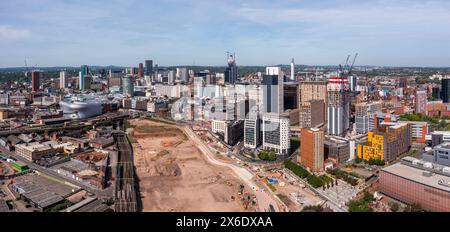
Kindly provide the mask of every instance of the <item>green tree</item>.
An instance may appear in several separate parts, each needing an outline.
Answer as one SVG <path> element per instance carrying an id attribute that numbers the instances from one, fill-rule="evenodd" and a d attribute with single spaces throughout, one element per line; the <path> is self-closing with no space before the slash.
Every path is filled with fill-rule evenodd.
<path id="1" fill-rule="evenodd" d="M 388 205 L 390 206 L 390 210 L 393 212 L 398 212 L 399 208 L 399 204 L 395 202 L 392 202 Z"/>
<path id="2" fill-rule="evenodd" d="M 414 203 L 412 204 L 407 206 L 404 211 L 407 212 L 423 212 L 423 210 L 422 206 L 418 203 Z"/>

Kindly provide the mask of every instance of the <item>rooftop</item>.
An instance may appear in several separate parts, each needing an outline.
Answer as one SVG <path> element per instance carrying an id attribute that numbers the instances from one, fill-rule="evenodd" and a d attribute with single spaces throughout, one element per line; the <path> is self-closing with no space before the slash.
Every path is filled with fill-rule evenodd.
<path id="1" fill-rule="evenodd" d="M 16 149 L 19 148 L 21 148 L 27 150 L 31 152 L 36 151 L 46 151 L 52 149 L 52 148 L 46 145 L 36 142 L 32 143 L 26 144 L 20 144 L 16 145 Z"/>
<path id="2" fill-rule="evenodd" d="M 382 170 L 389 173 L 396 175 L 409 180 L 434 188 L 448 192 L 450 192 L 450 175 L 446 175 L 436 172 L 431 171 L 431 169 L 424 168 L 420 168 L 419 165 L 415 166 L 411 164 L 411 165 L 404 164 L 409 161 L 414 162 L 415 158 L 411 158 L 413 159 L 401 160 L 406 162 L 399 162 L 387 167 L 383 168 Z M 420 161 L 423 165 L 426 162 Z"/>

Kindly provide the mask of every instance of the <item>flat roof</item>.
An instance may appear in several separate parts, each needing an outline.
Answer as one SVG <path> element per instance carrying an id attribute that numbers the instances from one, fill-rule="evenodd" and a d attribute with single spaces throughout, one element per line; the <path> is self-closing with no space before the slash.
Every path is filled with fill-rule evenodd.
<path id="1" fill-rule="evenodd" d="M 382 171 L 393 174 L 412 181 L 431 187 L 436 188 L 443 191 L 450 192 L 450 177 L 438 174 L 439 173 L 432 173 L 432 175 L 428 177 L 423 175 L 423 173 L 428 171 L 421 169 L 409 166 L 399 162 L 384 168 L 383 167 Z M 439 184 L 439 180 L 449 184 L 449 187 Z"/>

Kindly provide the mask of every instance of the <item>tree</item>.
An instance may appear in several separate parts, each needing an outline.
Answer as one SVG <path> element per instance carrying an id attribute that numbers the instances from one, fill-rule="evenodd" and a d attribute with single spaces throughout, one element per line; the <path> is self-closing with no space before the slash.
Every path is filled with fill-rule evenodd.
<path id="1" fill-rule="evenodd" d="M 409 205 L 405 208 L 404 212 L 423 212 L 422 206 L 418 203 L 414 203 L 410 205 Z"/>
<path id="2" fill-rule="evenodd" d="M 321 205 L 315 205 L 317 206 L 311 205 L 307 205 L 309 206 L 305 206 L 302 210 L 301 212 L 323 212 L 324 209 L 323 208 Z"/>
<path id="3" fill-rule="evenodd" d="M 395 202 L 392 202 L 388 205 L 390 205 L 390 210 L 393 212 L 398 212 L 399 208 L 399 204 Z"/>

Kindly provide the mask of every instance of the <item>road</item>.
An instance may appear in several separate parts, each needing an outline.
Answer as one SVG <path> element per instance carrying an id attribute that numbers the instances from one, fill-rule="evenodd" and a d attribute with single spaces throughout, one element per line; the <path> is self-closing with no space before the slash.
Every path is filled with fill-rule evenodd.
<path id="1" fill-rule="evenodd" d="M 259 204 L 259 208 L 261 212 L 268 211 L 269 205 L 273 205 L 276 211 L 280 211 L 278 202 L 266 191 L 259 188 L 257 184 L 253 180 L 254 175 L 246 169 L 229 163 L 225 163 L 218 160 L 214 158 L 214 155 L 206 144 L 198 136 L 189 126 L 183 126 L 184 132 L 190 137 L 200 150 L 205 156 L 209 162 L 215 165 L 226 167 L 230 168 L 244 183 L 252 189 L 257 199 Z"/>
<path id="2" fill-rule="evenodd" d="M 60 175 L 54 171 L 41 166 L 27 160 L 17 155 L 13 152 L 7 150 L 2 146 L 0 146 L 0 151 L 5 154 L 18 160 L 21 161 L 26 164 L 32 169 L 44 174 L 57 180 L 62 180 L 61 182 L 66 184 L 68 183 L 77 186 L 97 195 L 100 198 L 104 198 L 111 197 L 112 195 L 111 189 L 107 189 L 103 190 L 96 189 L 84 184 L 77 181 L 71 178 Z"/>

